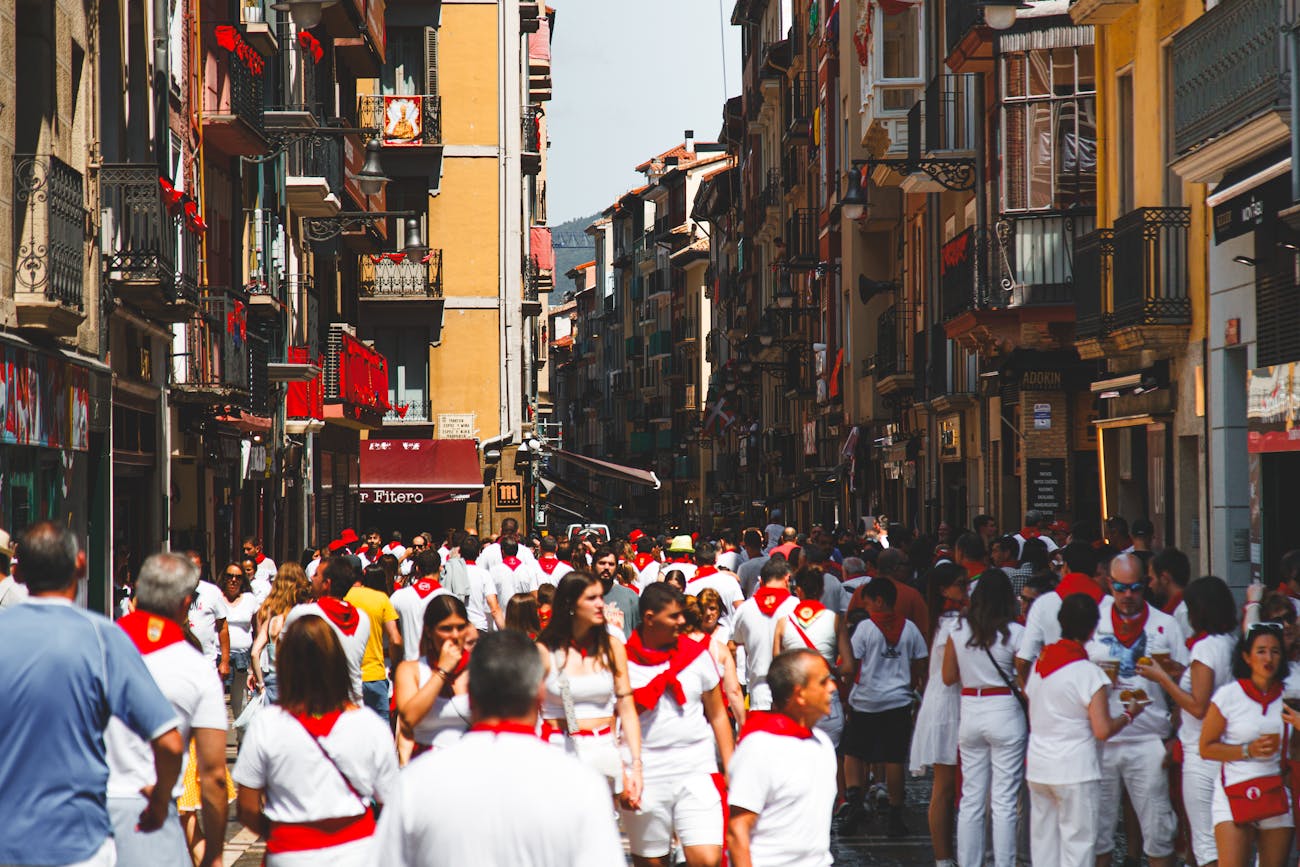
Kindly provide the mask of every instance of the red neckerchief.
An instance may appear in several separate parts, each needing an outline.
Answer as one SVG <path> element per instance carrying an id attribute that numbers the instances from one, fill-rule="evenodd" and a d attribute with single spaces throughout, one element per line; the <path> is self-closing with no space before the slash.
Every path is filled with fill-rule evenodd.
<path id="1" fill-rule="evenodd" d="M 439 581 L 436 578 L 422 577 L 410 585 L 414 588 L 421 599 L 427 598 L 434 592 L 442 587 Z"/>
<path id="2" fill-rule="evenodd" d="M 516 571 L 523 562 L 516 556 L 512 556 L 510 557 L 502 557 L 502 563 L 512 571 Z"/>
<path id="3" fill-rule="evenodd" d="M 1058 584 L 1055 591 L 1062 600 L 1071 595 L 1082 593 L 1090 597 L 1099 604 L 1104 596 L 1104 591 L 1092 578 L 1082 573 L 1071 573 L 1066 574 Z"/>
<path id="4" fill-rule="evenodd" d="M 117 619 L 117 625 L 123 629 L 141 654 L 145 655 L 185 640 L 185 635 L 179 624 L 169 619 L 143 611 L 135 610 Z"/>
<path id="5" fill-rule="evenodd" d="M 1132 647 L 1144 632 L 1145 626 L 1149 617 L 1149 606 L 1144 603 L 1140 614 L 1131 618 L 1124 618 L 1113 604 L 1111 610 L 1111 622 L 1116 639 L 1125 647 Z"/>
<path id="6" fill-rule="evenodd" d="M 632 561 L 638 572 L 644 571 L 647 566 L 656 561 L 652 553 L 637 553 L 634 557 Z"/>
<path id="7" fill-rule="evenodd" d="M 1020 532 L 1023 539 L 1027 540 L 1039 538 L 1042 534 L 1040 529 L 1033 527 L 1023 527 Z"/>
<path id="8" fill-rule="evenodd" d="M 802 739 L 809 739 L 813 737 L 812 729 L 799 724 L 784 713 L 756 710 L 749 713 L 740 731 L 738 741 L 742 741 L 750 734 L 759 732 Z"/>
<path id="9" fill-rule="evenodd" d="M 346 635 L 350 636 L 354 635 L 359 625 L 360 617 L 358 609 L 350 603 L 344 600 L 326 596 L 316 600 L 317 605 L 330 621 Z"/>
<path id="10" fill-rule="evenodd" d="M 472 566 L 476 565 L 476 560 L 465 560 L 466 565 Z"/>
<path id="11" fill-rule="evenodd" d="M 671 564 L 691 564 L 693 561 L 693 555 L 689 554 L 670 554 L 667 558 L 667 562 Z"/>
<path id="12" fill-rule="evenodd" d="M 1045 647 L 1036 662 L 1035 669 L 1041 677 L 1045 678 L 1060 669 L 1075 662 L 1088 660 L 1087 654 L 1082 644 L 1076 641 L 1063 639 Z"/>
<path id="13" fill-rule="evenodd" d="M 799 603 L 796 607 L 793 613 L 793 617 L 805 626 L 811 625 L 812 621 L 823 611 L 827 609 L 818 600 L 806 600 Z"/>
<path id="14" fill-rule="evenodd" d="M 649 667 L 668 664 L 668 668 L 658 674 L 647 684 L 633 691 L 633 699 L 640 713 L 656 708 L 665 691 L 669 691 L 680 706 L 686 704 L 686 696 L 677 676 L 706 650 L 706 646 L 681 635 L 677 637 L 675 646 L 668 650 L 658 650 L 644 647 L 639 630 L 634 630 L 626 645 L 627 658 L 633 663 Z"/>
<path id="15" fill-rule="evenodd" d="M 943 598 L 942 613 L 957 612 L 959 613 L 964 610 L 965 604 L 959 600 L 955 600 L 945 596 Z"/>
<path id="16" fill-rule="evenodd" d="M 820 564 L 824 572 L 828 572 L 843 580 L 843 571 L 841 565 L 831 560 L 828 560 Z"/>
<path id="17" fill-rule="evenodd" d="M 763 615 L 769 618 L 773 616 L 776 610 L 791 594 L 787 588 L 769 587 L 762 587 L 755 592 L 752 598 L 756 601 L 757 607 Z"/>
<path id="18" fill-rule="evenodd" d="M 1202 631 L 1196 633 L 1186 640 L 1185 643 L 1186 648 L 1190 651 L 1200 641 L 1209 636 L 1207 632 Z"/>
<path id="19" fill-rule="evenodd" d="M 486 732 L 496 734 L 516 734 L 537 737 L 536 727 L 504 720 L 499 720 L 494 722 L 481 722 L 471 725 L 469 732 Z"/>
<path id="20" fill-rule="evenodd" d="M 1162 609 L 1163 612 L 1172 616 L 1183 600 L 1183 591 L 1176 588 Z"/>
<path id="21" fill-rule="evenodd" d="M 1283 689 L 1283 684 L 1279 682 L 1274 682 L 1267 693 L 1261 693 L 1250 678 L 1242 678 L 1237 681 L 1248 698 L 1260 704 L 1262 708 L 1262 713 L 1267 713 L 1268 707 L 1281 696 Z"/>
<path id="22" fill-rule="evenodd" d="M 693 579 L 703 578 L 719 572 L 719 569 L 714 565 L 705 565 L 703 566 L 699 566 L 695 572 Z"/>
<path id="23" fill-rule="evenodd" d="M 256 564 L 260 566 L 262 562 L 266 560 L 266 556 L 262 553 L 258 553 L 255 557 Z"/>
<path id="24" fill-rule="evenodd" d="M 552 575 L 554 571 L 558 566 L 560 562 L 557 556 L 552 554 L 543 554 L 537 561 L 539 566 L 545 574 Z"/>
<path id="25" fill-rule="evenodd" d="M 319 716 L 301 713 L 291 713 L 291 716 L 299 722 L 313 737 L 318 738 L 327 736 L 340 718 L 342 713 L 341 708 Z"/>
<path id="26" fill-rule="evenodd" d="M 888 646 L 893 648 L 900 639 L 907 620 L 894 611 L 870 612 L 870 619 L 881 632 Z"/>
<path id="27" fill-rule="evenodd" d="M 440 690 L 440 696 L 444 698 L 452 698 L 454 695 L 453 682 L 467 669 L 472 651 L 472 649 L 465 649 L 460 659 L 448 677 L 444 678 L 444 682 Z"/>

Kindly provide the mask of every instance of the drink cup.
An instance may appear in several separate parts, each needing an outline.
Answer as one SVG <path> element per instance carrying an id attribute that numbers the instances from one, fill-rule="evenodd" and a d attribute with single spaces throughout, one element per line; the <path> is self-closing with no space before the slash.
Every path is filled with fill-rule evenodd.
<path id="1" fill-rule="evenodd" d="M 1260 732 L 1260 736 L 1265 739 L 1264 747 L 1267 749 L 1266 755 L 1270 756 L 1276 753 L 1280 747 L 1281 743 L 1281 728 L 1271 724 L 1267 724 Z"/>
<path id="2" fill-rule="evenodd" d="M 1110 679 L 1113 687 L 1117 686 L 1119 675 L 1119 660 L 1102 660 L 1096 663 Z"/>

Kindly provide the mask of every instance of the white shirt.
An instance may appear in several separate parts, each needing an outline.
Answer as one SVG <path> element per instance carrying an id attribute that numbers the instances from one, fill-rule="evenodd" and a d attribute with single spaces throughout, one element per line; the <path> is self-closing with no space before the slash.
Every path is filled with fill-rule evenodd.
<path id="1" fill-rule="evenodd" d="M 225 600 L 221 591 L 212 583 L 200 580 L 197 586 L 194 601 L 188 613 L 188 624 L 191 631 L 201 644 L 204 656 L 214 664 L 218 662 L 220 657 L 219 622 L 226 620 L 227 614 Z"/>
<path id="2" fill-rule="evenodd" d="M 799 617 L 800 607 L 796 606 L 784 619 L 781 634 L 781 647 L 783 652 L 794 649 L 811 649 L 823 656 L 833 668 L 838 652 L 836 621 L 836 613 L 828 608 L 824 608 L 818 611 L 808 623 Z"/>
<path id="3" fill-rule="evenodd" d="M 265 579 L 268 583 L 273 581 L 277 573 L 277 564 L 270 558 L 264 556 L 261 562 L 257 563 L 255 573 L 255 577 L 261 578 Z"/>
<path id="4" fill-rule="evenodd" d="M 11 575 L 0 580 L 0 609 L 17 604 L 28 598 L 28 591 L 25 584 L 20 583 Z"/>
<path id="5" fill-rule="evenodd" d="M 366 808 L 348 786 L 348 782 L 363 796 L 387 805 L 398 783 L 398 769 L 390 731 L 384 721 L 365 707 L 344 711 L 327 734 L 319 738 L 319 747 L 301 723 L 277 705 L 268 705 L 250 722 L 231 776 L 238 785 L 264 790 L 266 817 L 275 822 L 305 822 L 360 815 Z M 322 746 L 334 764 L 321 753 Z"/>
<path id="6" fill-rule="evenodd" d="M 696 570 L 696 565 L 692 563 L 667 563 L 662 565 L 659 571 L 661 581 L 671 572 L 680 572 L 685 582 L 688 584 L 693 580 Z"/>
<path id="7" fill-rule="evenodd" d="M 413 727 L 412 738 L 417 744 L 440 748 L 444 748 L 458 741 L 468 729 L 471 717 L 468 693 L 461 693 L 445 699 L 440 693 L 435 699 L 432 706 L 422 719 Z M 418 687 L 423 688 L 433 676 L 433 671 L 423 659 L 418 662 Z"/>
<path id="8" fill-rule="evenodd" d="M 1214 693 L 1212 703 L 1218 708 L 1227 723 L 1219 742 L 1229 745 L 1248 743 L 1269 732 L 1281 734 L 1284 728 L 1281 715 L 1283 704 L 1281 697 L 1269 704 L 1266 712 L 1260 703 L 1247 696 L 1237 680 L 1231 680 Z M 1228 786 L 1250 779 L 1278 773 L 1280 766 L 1280 753 L 1276 752 L 1268 757 L 1229 761 L 1222 764 L 1223 778 Z"/>
<path id="9" fill-rule="evenodd" d="M 491 567 L 490 573 L 494 582 L 499 603 L 504 607 L 514 595 L 536 591 L 540 585 L 540 572 L 534 561 L 530 563 L 519 557 L 520 563 L 513 569 L 499 561 Z"/>
<path id="10" fill-rule="evenodd" d="M 225 600 L 230 650 L 250 650 L 253 641 L 252 621 L 261 603 L 253 593 L 243 593 L 233 601 Z"/>
<path id="11" fill-rule="evenodd" d="M 732 572 L 736 571 L 743 561 L 739 550 L 731 550 L 718 553 L 716 557 L 716 564 L 720 569 Z"/>
<path id="12" fill-rule="evenodd" d="M 732 641 L 744 647 L 746 676 L 752 709 L 767 709 L 771 703 L 771 693 L 766 681 L 767 672 L 772 660 L 775 620 L 787 616 L 800 601 L 792 595 L 779 604 L 770 618 L 763 613 L 754 599 L 746 600 L 736 612 L 732 627 Z"/>
<path id="13" fill-rule="evenodd" d="M 670 690 L 666 690 L 656 707 L 640 715 L 643 774 L 646 779 L 680 778 L 686 775 L 717 772 L 714 733 L 704 713 L 701 696 L 719 684 L 721 676 L 707 648 L 678 675 L 686 700 L 685 705 L 678 705 Z M 636 690 L 648 684 L 655 676 L 669 667 L 668 662 L 655 666 L 642 666 L 628 659 L 628 673 L 631 689 Z"/>
<path id="14" fill-rule="evenodd" d="M 766 554 L 744 560 L 737 571 L 745 597 L 749 598 L 759 586 L 762 568 L 770 559 Z"/>
<path id="15" fill-rule="evenodd" d="M 1236 641 L 1231 634 L 1206 635 L 1192 646 L 1188 664 L 1179 681 L 1179 687 L 1190 694 L 1192 687 L 1192 665 L 1198 662 L 1208 667 L 1213 674 L 1212 695 L 1222 686 L 1232 680 L 1232 659 Z M 1203 720 L 1197 719 L 1190 713 L 1182 712 L 1178 735 L 1186 754 L 1199 756 L 1200 742 Z"/>
<path id="16" fill-rule="evenodd" d="M 483 547 L 477 561 L 478 565 L 490 570 L 494 566 L 503 562 L 499 543 L 493 542 Z M 531 550 L 520 544 L 516 557 L 526 564 L 535 563 L 535 558 Z"/>
<path id="17" fill-rule="evenodd" d="M 1061 632 L 1058 616 L 1062 603 L 1062 597 L 1055 591 L 1038 596 L 1026 617 L 1025 630 L 1016 658 L 1032 662 L 1037 659 L 1044 647 L 1060 640 Z"/>
<path id="18" fill-rule="evenodd" d="M 470 584 L 470 594 L 467 604 L 468 619 L 481 631 L 495 630 L 496 626 L 488 602 L 489 597 L 496 597 L 498 606 L 504 610 L 504 605 L 498 596 L 495 583 L 488 571 L 475 563 L 466 562 L 466 570 Z"/>
<path id="19" fill-rule="evenodd" d="M 456 744 L 415 758 L 401 774 L 393 800 L 387 802 L 376 833 L 377 853 L 373 863 L 394 867 L 440 867 L 444 865 L 508 865 L 512 867 L 606 867 L 626 863 L 606 780 L 577 760 L 531 735 L 471 731 Z M 448 791 L 448 781 L 491 781 L 491 785 L 467 784 Z M 430 793 L 443 792 L 435 810 L 430 809 Z"/>
<path id="20" fill-rule="evenodd" d="M 1098 689 L 1110 689 L 1111 683 L 1106 674 L 1092 662 L 1082 660 L 1063 666 L 1045 679 L 1033 668 L 1025 689 L 1029 702 L 1030 734 L 1027 751 L 1027 781 L 1046 784 L 1071 784 L 1100 780 L 1099 743 L 1094 737 L 1087 708 Z"/>
<path id="21" fill-rule="evenodd" d="M 273 586 L 273 579 L 269 579 L 255 573 L 254 577 L 250 582 L 250 589 L 259 606 L 269 596 Z"/>
<path id="22" fill-rule="evenodd" d="M 651 559 L 646 564 L 644 568 L 638 569 L 637 585 L 639 590 L 644 588 L 650 584 L 661 580 L 661 571 L 662 565 L 657 560 Z M 633 563 L 635 568 L 635 559 Z"/>
<path id="23" fill-rule="evenodd" d="M 1049 535 L 1045 533 L 1035 537 L 1045 543 L 1047 550 L 1049 554 L 1057 550 L 1059 547 L 1055 541 Z M 1021 533 L 1016 533 L 1014 537 L 1018 543 L 1022 552 L 1025 541 L 1027 541 Z"/>
<path id="24" fill-rule="evenodd" d="M 1120 698 L 1121 691 L 1142 689 L 1153 702 L 1131 723 L 1107 742 L 1124 743 L 1153 738 L 1167 738 L 1172 732 L 1170 714 L 1165 693 L 1157 684 L 1138 675 L 1135 666 L 1137 659 L 1167 653 L 1177 663 L 1187 665 L 1185 638 L 1175 619 L 1148 604 L 1148 615 L 1143 634 L 1129 647 L 1124 647 L 1115 636 L 1112 615 L 1114 608 L 1113 596 L 1102 600 L 1098 625 L 1091 641 L 1085 646 L 1092 661 L 1114 660 L 1120 663 L 1117 688 L 1110 690 L 1109 705 L 1111 717 L 1117 716 L 1125 710 Z"/>
<path id="25" fill-rule="evenodd" d="M 406 547 L 400 543 L 390 542 L 381 547 L 381 554 L 391 554 L 396 557 L 399 561 L 404 557 L 407 551 Z"/>
<path id="26" fill-rule="evenodd" d="M 812 737 L 805 739 L 759 732 L 749 733 L 737 746 L 729 768 L 727 800 L 728 804 L 758 814 L 751 832 L 750 851 L 753 867 L 825 867 L 832 864 L 830 849 L 831 816 L 836 795 L 836 754 L 832 743 L 824 733 L 814 728 Z"/>
<path id="27" fill-rule="evenodd" d="M 730 628 L 734 625 L 734 617 L 738 606 L 744 599 L 739 580 L 734 573 L 720 571 L 701 577 L 692 577 L 686 587 L 686 596 L 698 596 L 701 591 L 707 588 L 714 589 L 720 595 L 723 604 L 719 619 Z"/>
<path id="28" fill-rule="evenodd" d="M 544 557 L 537 560 L 538 579 L 540 584 L 549 584 L 557 586 L 563 577 L 574 570 L 571 565 L 556 558 Z M 549 566 L 550 572 L 546 571 Z"/>
<path id="29" fill-rule="evenodd" d="M 194 728 L 227 730 L 227 717 L 222 682 L 211 662 L 185 641 L 179 641 L 143 656 L 144 661 L 159 688 L 175 709 L 179 722 L 177 727 L 187 748 Z M 104 735 L 109 771 L 107 793 L 109 797 L 133 797 L 156 782 L 154 759 L 151 745 L 132 731 L 120 720 L 115 717 L 110 719 Z M 184 792 L 184 769 L 173 787 L 173 796 L 178 797 Z M 183 758 L 189 762 L 188 750 Z"/>
<path id="30" fill-rule="evenodd" d="M 850 643 L 854 658 L 861 662 L 858 678 L 850 693 L 849 703 L 854 709 L 868 713 L 877 713 L 906 706 L 914 700 L 911 663 L 929 656 L 924 638 L 918 628 L 910 621 L 905 620 L 897 643 L 892 647 L 888 645 L 883 632 L 869 618 L 859 623 L 852 636 Z"/>
<path id="31" fill-rule="evenodd" d="M 839 613 L 843 613 L 847 611 L 850 603 L 854 594 L 859 587 L 868 583 L 873 579 L 868 575 L 864 574 L 855 576 L 844 581 L 841 585 L 840 590 Z"/>
<path id="32" fill-rule="evenodd" d="M 1189 638 L 1195 633 L 1191 626 L 1186 600 L 1182 600 L 1176 607 L 1172 615 L 1182 628 L 1185 635 Z"/>
<path id="33" fill-rule="evenodd" d="M 362 694 L 362 684 L 361 665 L 371 630 L 370 617 L 358 609 L 359 624 L 351 635 L 345 634 L 325 613 L 317 603 L 311 602 L 298 605 L 292 608 L 285 617 L 282 629 L 287 629 L 294 621 L 305 615 L 313 615 L 321 617 L 335 632 L 341 643 L 348 660 L 349 671 L 354 699 L 359 700 Z"/>
<path id="34" fill-rule="evenodd" d="M 389 599 L 399 618 L 399 629 L 402 635 L 404 660 L 414 660 L 420 656 L 420 640 L 423 630 L 423 619 L 426 608 L 434 597 L 448 593 L 447 589 L 440 587 L 430 592 L 428 596 L 422 597 L 413 584 L 396 590 Z"/>
<path id="35" fill-rule="evenodd" d="M 1003 639 L 999 632 L 994 642 L 987 651 L 966 645 L 973 635 L 969 622 L 962 618 L 952 628 L 949 637 L 960 675 L 960 683 L 963 688 L 1000 687 L 1005 686 L 1007 678 L 1015 678 L 1014 657 L 1024 635 L 1024 627 L 1014 622 L 1008 624 L 1009 637 Z M 990 659 L 990 652 L 1001 670 L 1001 675 Z"/>

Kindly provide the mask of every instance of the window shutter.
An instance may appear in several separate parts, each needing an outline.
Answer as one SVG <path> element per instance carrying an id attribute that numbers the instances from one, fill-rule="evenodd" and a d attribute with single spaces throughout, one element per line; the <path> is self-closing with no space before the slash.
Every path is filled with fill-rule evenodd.
<path id="1" fill-rule="evenodd" d="M 434 95 L 439 94 L 438 85 L 438 27 L 425 27 L 425 94 Z"/>

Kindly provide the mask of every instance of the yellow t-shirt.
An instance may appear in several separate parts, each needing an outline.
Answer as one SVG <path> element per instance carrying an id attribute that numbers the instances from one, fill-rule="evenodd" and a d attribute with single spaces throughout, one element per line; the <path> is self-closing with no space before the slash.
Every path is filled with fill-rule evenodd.
<path id="1" fill-rule="evenodd" d="M 355 606 L 369 618 L 371 627 L 361 667 L 362 681 L 384 680 L 386 676 L 383 642 L 384 631 L 383 624 L 398 620 L 398 616 L 388 596 L 382 592 L 365 587 L 355 586 L 346 593 L 345 600 Z"/>

